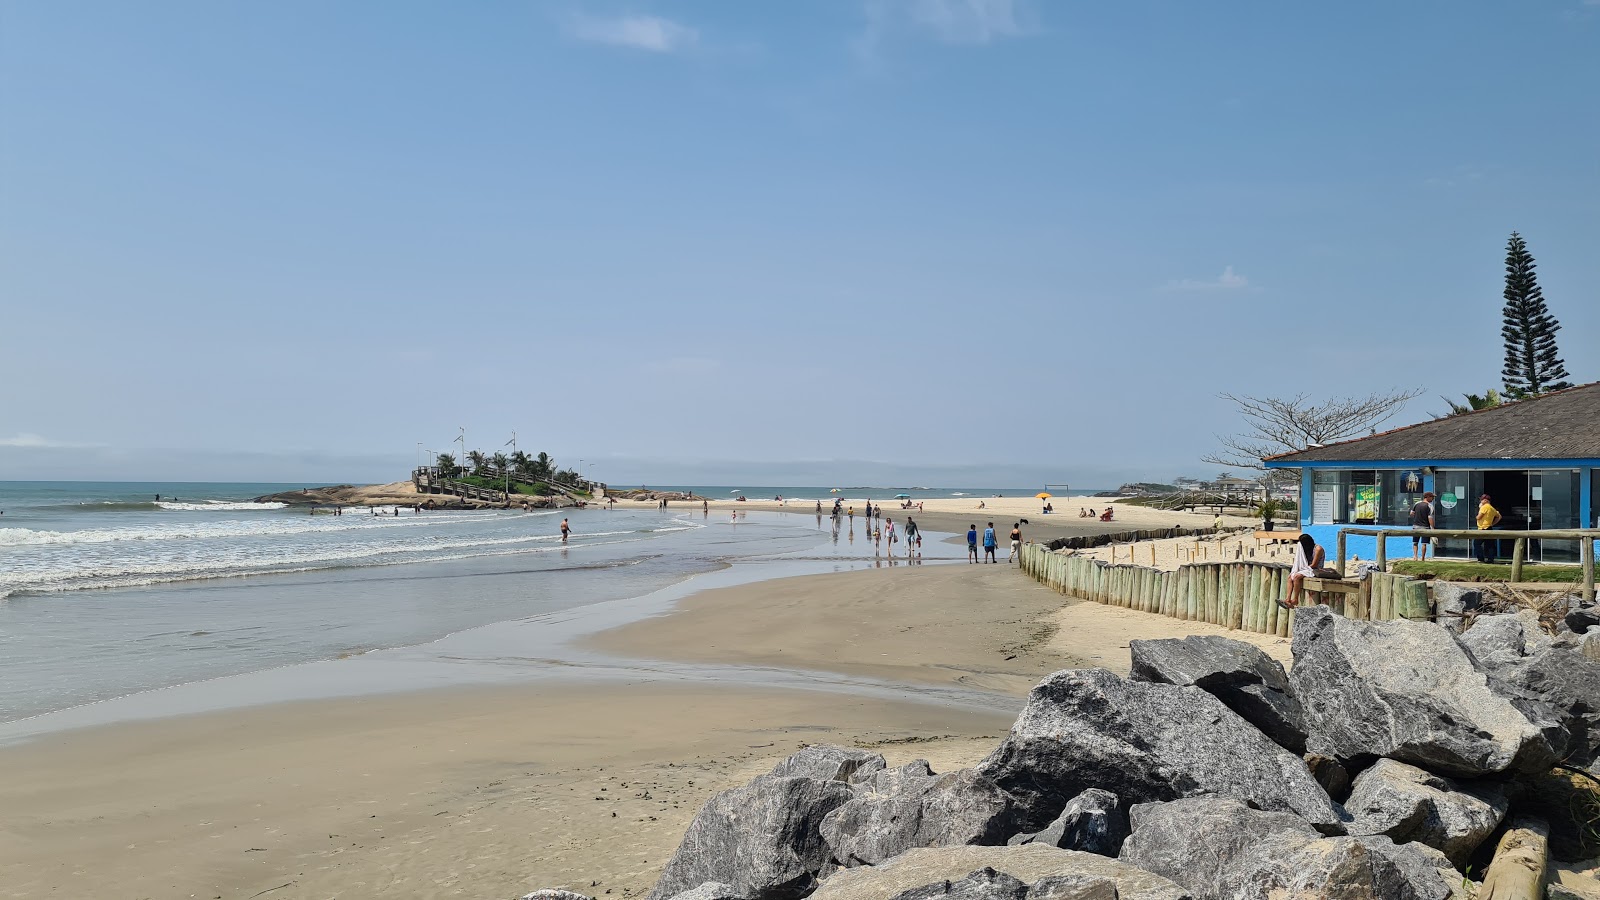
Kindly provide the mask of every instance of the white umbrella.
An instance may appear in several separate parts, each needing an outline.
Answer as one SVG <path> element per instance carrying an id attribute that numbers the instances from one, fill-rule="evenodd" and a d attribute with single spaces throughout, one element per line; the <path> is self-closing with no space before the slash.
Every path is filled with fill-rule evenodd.
<path id="1" fill-rule="evenodd" d="M 735 494 L 741 493 L 741 489 L 735 489 L 730 491 L 730 493 Z"/>

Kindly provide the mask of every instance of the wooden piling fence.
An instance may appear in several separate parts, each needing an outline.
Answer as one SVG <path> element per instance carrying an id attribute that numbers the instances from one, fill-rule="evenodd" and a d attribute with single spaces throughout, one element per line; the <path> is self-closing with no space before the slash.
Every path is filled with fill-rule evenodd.
<path id="1" fill-rule="evenodd" d="M 1103 604 L 1159 614 L 1183 620 L 1207 622 L 1235 630 L 1289 636 L 1290 617 L 1275 601 L 1287 595 L 1289 567 L 1284 564 L 1249 560 L 1190 562 L 1170 571 L 1123 563 L 1112 564 L 1070 551 L 1052 551 L 1042 544 L 1024 544 L 1019 565 L 1028 575 L 1059 592 Z M 1337 614 L 1364 620 L 1431 619 L 1431 604 L 1427 583 L 1407 576 L 1373 572 L 1362 581 L 1358 592 L 1350 594 L 1326 593 L 1320 598 Z"/>

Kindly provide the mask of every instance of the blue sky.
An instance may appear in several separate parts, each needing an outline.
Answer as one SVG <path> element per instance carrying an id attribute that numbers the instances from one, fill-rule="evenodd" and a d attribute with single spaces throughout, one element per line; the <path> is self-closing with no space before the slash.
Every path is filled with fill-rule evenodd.
<path id="1" fill-rule="evenodd" d="M 11 3 L 0 16 L 0 380 L 0 469 L 9 477 L 395 480 L 423 447 L 444 449 L 465 425 L 470 443 L 490 450 L 510 436 L 613 482 L 837 481 L 866 470 L 885 480 L 1102 486 L 1127 478 L 1213 472 L 1197 459 L 1237 423 L 1217 391 L 1323 395 L 1415 386 L 1428 391 L 1395 422 L 1420 420 L 1453 395 L 1498 384 L 1503 245 L 1514 228 L 1528 239 L 1574 381 L 1600 380 L 1600 105 L 1600 5 L 1582 0 L 1323 4 L 976 0 L 822 0 L 640 3 Z"/>

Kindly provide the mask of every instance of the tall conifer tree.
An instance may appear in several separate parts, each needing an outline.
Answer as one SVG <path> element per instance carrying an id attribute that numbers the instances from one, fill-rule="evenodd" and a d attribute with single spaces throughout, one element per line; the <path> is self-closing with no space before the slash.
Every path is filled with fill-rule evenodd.
<path id="1" fill-rule="evenodd" d="M 1520 234 L 1512 232 L 1507 249 L 1502 334 L 1505 347 L 1505 358 L 1502 374 L 1505 393 L 1510 398 L 1519 399 L 1571 387 L 1564 363 L 1558 354 L 1555 335 L 1560 328 L 1559 322 L 1549 313 L 1534 274 L 1535 263 Z"/>

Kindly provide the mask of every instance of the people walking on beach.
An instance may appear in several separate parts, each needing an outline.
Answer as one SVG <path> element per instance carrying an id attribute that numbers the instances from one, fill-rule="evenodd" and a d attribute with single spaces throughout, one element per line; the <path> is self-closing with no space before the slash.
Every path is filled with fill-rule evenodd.
<path id="1" fill-rule="evenodd" d="M 921 538 L 919 526 L 908 515 L 905 530 L 908 558 L 912 555 L 914 551 L 920 551 Z"/>
<path id="2" fill-rule="evenodd" d="M 985 552 L 984 563 L 997 563 L 996 553 L 997 547 L 997 539 L 993 522 L 990 521 L 984 531 L 983 536 L 983 544 Z"/>
<path id="3" fill-rule="evenodd" d="M 1485 531 L 1494 529 L 1502 520 L 1502 514 L 1492 505 L 1490 496 L 1486 493 L 1480 496 L 1480 503 L 1476 516 L 1476 525 L 1478 530 Z M 1473 543 L 1477 562 L 1488 564 L 1495 562 L 1499 553 L 1499 540 L 1475 539 Z"/>
<path id="4" fill-rule="evenodd" d="M 849 523 L 853 530 L 854 510 L 853 504 L 852 506 L 849 506 L 847 510 L 848 514 Z"/>
<path id="5" fill-rule="evenodd" d="M 887 552 L 889 556 L 893 556 L 894 546 L 898 540 L 894 523 L 892 517 L 887 519 L 884 528 L 886 535 L 888 546 Z"/>
<path id="6" fill-rule="evenodd" d="M 975 524 L 969 524 L 969 529 L 967 536 L 969 563 L 975 564 L 979 562 L 978 549 L 978 534 Z"/>
<path id="7" fill-rule="evenodd" d="M 1014 562 L 1019 555 L 1022 539 L 1020 528 L 1020 523 L 1015 523 L 1010 533 L 1010 553 L 1008 556 L 1008 563 Z"/>
<path id="8" fill-rule="evenodd" d="M 1413 528 L 1424 528 L 1431 529 L 1436 527 L 1433 503 L 1435 495 L 1432 491 L 1423 493 L 1422 500 L 1412 506 L 1410 513 L 1410 523 Z M 1425 560 L 1427 556 L 1427 548 L 1431 542 L 1431 538 L 1418 535 L 1413 535 L 1413 560 Z"/>
<path id="9" fill-rule="evenodd" d="M 564 544 L 568 542 L 570 531 L 569 520 L 564 517 L 560 525 L 561 541 Z"/>
<path id="10" fill-rule="evenodd" d="M 1319 574 L 1317 570 L 1325 564 L 1325 552 L 1309 534 L 1302 533 L 1295 543 L 1294 552 L 1294 560 L 1291 567 L 1288 597 L 1284 600 L 1277 601 L 1278 605 L 1285 610 L 1292 610 L 1298 606 L 1304 594 L 1303 583 L 1306 577 L 1315 577 Z"/>

